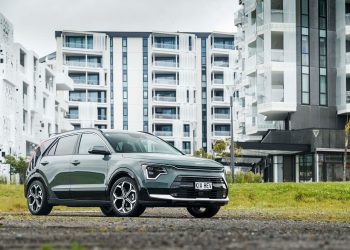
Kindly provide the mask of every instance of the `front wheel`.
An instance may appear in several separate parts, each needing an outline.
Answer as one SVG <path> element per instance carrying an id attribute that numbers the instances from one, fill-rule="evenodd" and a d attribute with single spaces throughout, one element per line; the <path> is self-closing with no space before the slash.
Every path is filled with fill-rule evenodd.
<path id="1" fill-rule="evenodd" d="M 112 206 L 101 206 L 100 208 L 102 213 L 106 216 L 109 217 L 115 216 L 116 215 L 114 211 Z"/>
<path id="2" fill-rule="evenodd" d="M 145 211 L 145 207 L 139 204 L 139 192 L 137 187 L 137 183 L 129 177 L 122 177 L 116 181 L 111 189 L 110 198 L 112 202 L 112 206 L 115 214 L 120 217 L 137 217 L 141 215 Z"/>
<path id="3" fill-rule="evenodd" d="M 48 215 L 51 211 L 53 207 L 51 206 L 53 205 L 48 204 L 47 197 L 47 193 L 45 188 L 41 181 L 33 181 L 30 185 L 27 191 L 27 205 L 29 210 L 31 214 L 36 215 Z"/>
<path id="4" fill-rule="evenodd" d="M 191 207 L 187 207 L 188 212 L 193 216 L 197 218 L 210 218 L 217 214 L 220 209 L 220 206 L 216 205 L 210 205 L 203 207 L 195 206 Z"/>

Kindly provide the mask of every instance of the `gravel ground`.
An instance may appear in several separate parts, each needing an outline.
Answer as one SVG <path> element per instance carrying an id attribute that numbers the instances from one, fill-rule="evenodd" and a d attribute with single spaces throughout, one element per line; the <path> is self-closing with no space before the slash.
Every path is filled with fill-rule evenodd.
<path id="1" fill-rule="evenodd" d="M 65 249 L 70 248 L 72 242 L 77 242 L 87 249 L 215 249 L 323 249 L 349 249 L 350 241 L 350 223 L 312 222 L 285 220 L 250 219 L 248 215 L 240 216 L 233 216 L 225 210 L 212 219 L 195 219 L 189 216 L 186 210 L 182 209 L 155 208 L 147 210 L 141 218 L 108 218 L 97 212 L 53 212 L 50 216 L 40 217 L 33 217 L 27 214 L 0 214 L 0 249 L 39 249 L 47 244 L 57 249 Z"/>

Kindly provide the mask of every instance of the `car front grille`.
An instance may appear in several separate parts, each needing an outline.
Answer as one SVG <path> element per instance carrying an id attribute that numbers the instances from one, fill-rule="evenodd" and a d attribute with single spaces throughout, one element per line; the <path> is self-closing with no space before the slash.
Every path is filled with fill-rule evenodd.
<path id="1" fill-rule="evenodd" d="M 177 176 L 174 182 L 172 183 L 170 191 L 170 195 L 177 198 L 200 198 L 219 199 L 226 198 L 227 194 L 227 187 L 223 178 L 221 177 L 215 177 L 193 176 Z M 196 190 L 194 186 L 195 186 L 195 182 L 212 182 L 212 190 Z"/>

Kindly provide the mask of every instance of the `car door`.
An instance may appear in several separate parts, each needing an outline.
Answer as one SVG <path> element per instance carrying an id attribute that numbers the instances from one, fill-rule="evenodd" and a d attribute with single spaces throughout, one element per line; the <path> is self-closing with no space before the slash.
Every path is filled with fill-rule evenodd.
<path id="1" fill-rule="evenodd" d="M 70 173 L 70 180 L 71 184 L 70 189 L 71 198 L 78 200 L 106 200 L 106 182 L 105 180 L 107 175 L 108 167 L 109 155 L 104 155 L 90 154 L 89 151 L 93 146 L 107 146 L 103 139 L 95 133 L 83 133 L 80 138 L 80 142 L 76 154 L 72 157 Z"/>
<path id="2" fill-rule="evenodd" d="M 71 159 L 75 150 L 76 144 L 78 142 L 79 134 L 72 134 L 74 135 L 69 135 L 59 138 L 51 147 L 43 158 L 41 159 L 40 164 L 42 165 L 41 169 L 44 175 L 47 180 L 50 194 L 50 198 L 66 199 L 70 198 L 69 190 L 70 186 L 69 178 L 69 174 L 71 162 Z"/>

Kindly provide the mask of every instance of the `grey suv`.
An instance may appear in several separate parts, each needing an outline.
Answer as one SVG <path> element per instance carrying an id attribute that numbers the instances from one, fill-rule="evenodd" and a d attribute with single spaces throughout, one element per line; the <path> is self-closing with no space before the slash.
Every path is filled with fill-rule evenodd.
<path id="1" fill-rule="evenodd" d="M 228 186 L 225 178 L 223 166 L 215 161 L 187 156 L 177 149 L 161 139 L 148 133 L 92 129 L 81 129 L 52 136 L 35 149 L 27 174 L 24 190 L 29 210 L 34 215 L 48 215 L 55 205 L 78 206 L 98 206 L 106 216 L 139 216 L 144 212 L 146 207 L 186 207 L 189 213 L 196 217 L 212 217 L 219 211 L 220 207 L 228 203 Z"/>

